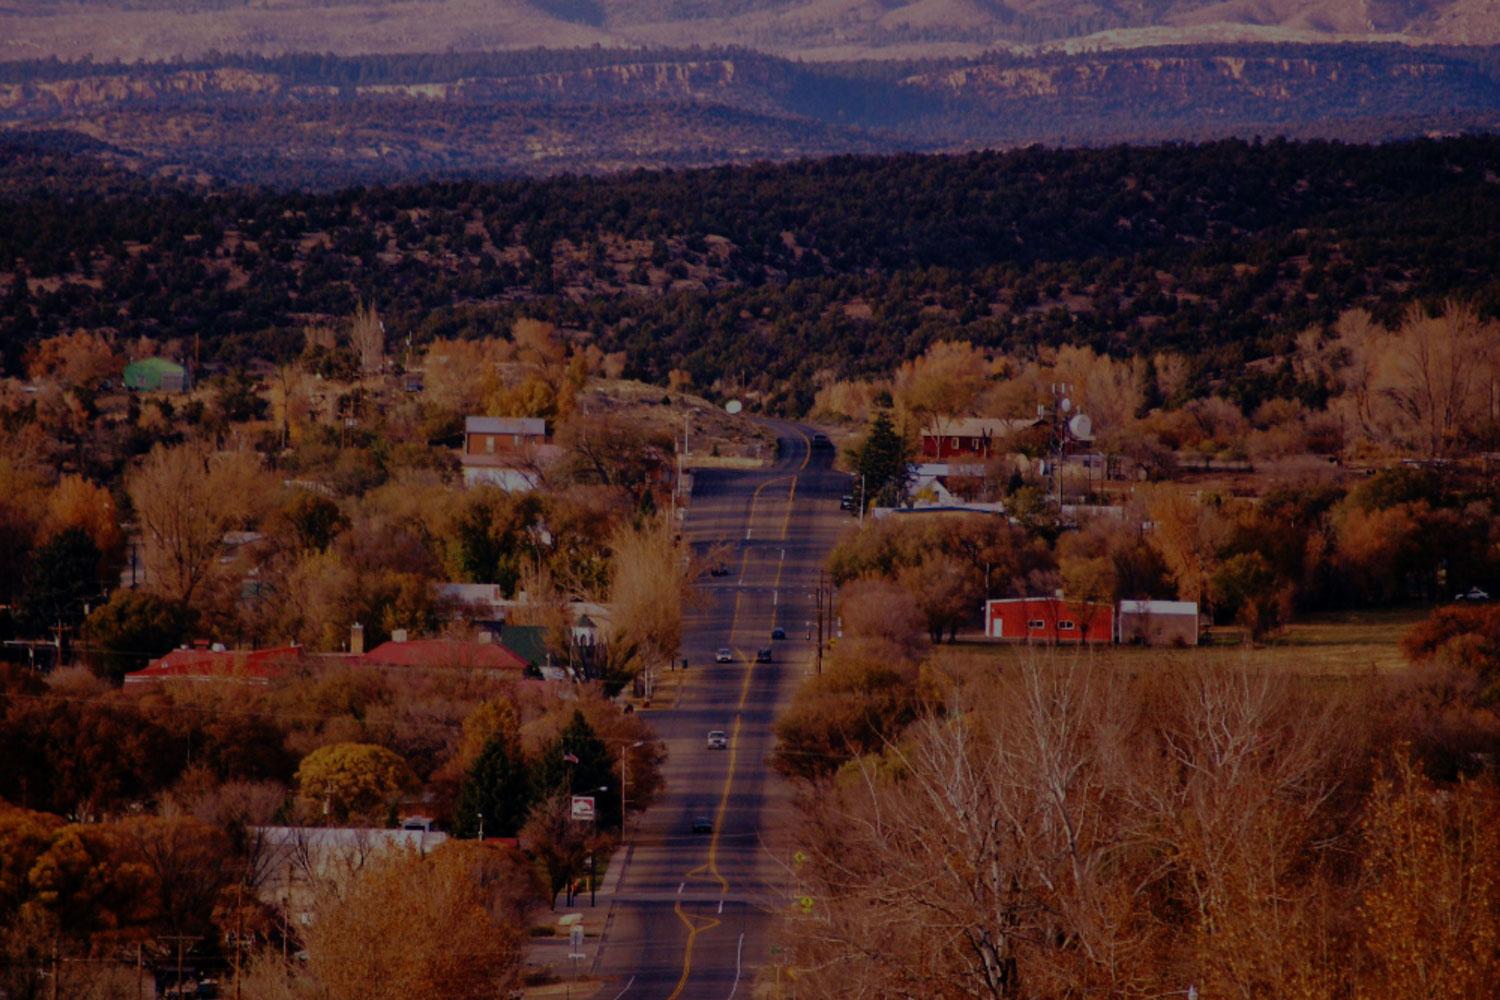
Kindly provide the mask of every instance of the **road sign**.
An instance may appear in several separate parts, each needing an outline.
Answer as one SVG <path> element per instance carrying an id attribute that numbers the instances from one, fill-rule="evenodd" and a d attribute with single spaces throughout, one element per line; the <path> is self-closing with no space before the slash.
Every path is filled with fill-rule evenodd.
<path id="1" fill-rule="evenodd" d="M 583 822 L 592 822 L 596 819 L 595 800 L 593 796 L 572 796 L 571 801 L 571 819 Z"/>
<path id="2" fill-rule="evenodd" d="M 814 901 L 812 897 L 808 896 L 803 896 L 798 900 L 798 905 L 804 912 L 808 912 L 812 910 L 814 906 Z"/>

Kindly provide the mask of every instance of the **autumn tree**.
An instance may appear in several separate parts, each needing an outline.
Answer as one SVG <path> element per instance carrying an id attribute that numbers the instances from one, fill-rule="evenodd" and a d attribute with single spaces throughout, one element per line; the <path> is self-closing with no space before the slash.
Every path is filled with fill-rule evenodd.
<path id="1" fill-rule="evenodd" d="M 103 578 L 118 570 L 123 553 L 125 541 L 114 500 L 107 489 L 80 476 L 65 474 L 49 496 L 46 513 L 40 529 L 43 540 L 71 529 L 79 529 L 86 534 L 100 554 L 99 575 Z"/>
<path id="2" fill-rule="evenodd" d="M 671 527 L 663 516 L 639 526 L 621 526 L 610 538 L 611 555 L 609 596 L 612 615 L 610 642 L 634 648 L 640 669 L 646 671 L 664 666 L 677 655 L 682 642 L 684 612 L 692 584 L 690 559 L 682 543 L 673 537 Z"/>
<path id="3" fill-rule="evenodd" d="M 1462 780 L 1452 789 L 1438 789 L 1404 754 L 1398 753 L 1389 774 L 1375 782 L 1362 824 L 1364 889 L 1358 906 L 1361 952 L 1356 997 L 1389 1000 L 1460 1000 L 1483 995 L 1500 981 L 1500 881 L 1492 864 L 1500 848 L 1500 799 L 1489 785 Z"/>
<path id="4" fill-rule="evenodd" d="M 331 822 L 343 823 L 352 819 L 366 820 L 382 817 L 395 803 L 400 794 L 413 784 L 414 778 L 409 767 L 401 757 L 385 747 L 364 743 L 338 743 L 319 748 L 306 756 L 298 767 L 295 780 L 302 807 L 309 813 L 328 817 Z"/>
<path id="5" fill-rule="evenodd" d="M 343 891 L 322 896 L 304 936 L 305 970 L 283 969 L 271 955 L 247 977 L 245 993 L 251 997 L 282 996 L 288 974 L 296 985 L 326 996 L 392 1000 L 418 995 L 437 995 L 463 1000 L 479 1000 L 505 994 L 518 983 L 522 957 L 522 928 L 513 920 L 497 918 L 496 894 L 507 888 L 475 876 L 471 866 L 448 851 L 424 858 L 413 852 L 379 858 L 366 865 Z"/>
<path id="6" fill-rule="evenodd" d="M 124 361 L 115 351 L 109 340 L 99 334 L 83 330 L 46 339 L 37 344 L 27 352 L 26 365 L 28 375 L 34 379 L 52 379 L 69 388 L 81 389 L 90 392 L 96 391 L 104 381 L 117 377 L 123 369 Z"/>
<path id="7" fill-rule="evenodd" d="M 932 426 L 940 434 L 954 418 L 972 413 L 979 398 L 989 381 L 989 361 L 975 345 L 961 341 L 940 341 L 933 344 L 919 357 L 900 366 L 893 377 L 891 393 L 898 407 L 923 427 Z"/>
<path id="8" fill-rule="evenodd" d="M 148 588 L 185 607 L 191 607 L 214 576 L 225 531 L 247 526 L 257 518 L 272 489 L 255 455 L 241 452 L 213 453 L 200 444 L 186 444 L 174 447 L 157 446 L 129 479 L 130 494 L 144 539 Z"/>
<path id="9" fill-rule="evenodd" d="M 941 553 L 930 553 L 918 563 L 901 571 L 896 579 L 913 597 L 924 616 L 929 634 L 934 642 L 940 642 L 945 631 L 952 642 L 959 627 L 978 618 L 985 598 L 983 571 L 972 564 Z"/>

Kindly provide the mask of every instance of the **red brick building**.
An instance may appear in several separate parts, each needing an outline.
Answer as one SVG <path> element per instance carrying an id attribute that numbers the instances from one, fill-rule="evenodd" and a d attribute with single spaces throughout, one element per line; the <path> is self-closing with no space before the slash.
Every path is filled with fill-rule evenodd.
<path id="1" fill-rule="evenodd" d="M 1032 429 L 1038 422 L 1034 419 L 961 418 L 935 423 L 924 430 L 921 437 L 922 461 L 927 462 L 984 462 L 1006 451 L 1015 436 Z"/>
<path id="2" fill-rule="evenodd" d="M 985 635 L 991 639 L 1046 644 L 1108 644 L 1114 641 L 1114 608 L 1107 604 L 1078 601 L 1055 597 L 1027 597 L 990 600 L 985 603 Z"/>

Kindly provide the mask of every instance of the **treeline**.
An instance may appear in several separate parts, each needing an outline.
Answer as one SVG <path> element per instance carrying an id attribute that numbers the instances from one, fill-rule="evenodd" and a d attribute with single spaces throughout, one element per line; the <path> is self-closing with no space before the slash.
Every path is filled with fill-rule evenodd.
<path id="1" fill-rule="evenodd" d="M 549 319 L 628 355 L 628 372 L 657 379 L 681 367 L 702 387 L 730 375 L 774 406 L 803 410 L 823 377 L 887 371 L 940 338 L 1011 350 L 1074 342 L 1119 355 L 1168 349 L 1195 355 L 1207 376 L 1243 380 L 1245 361 L 1283 350 L 1296 334 L 1357 305 L 1394 324 L 1406 302 L 1462 295 L 1492 316 L 1500 299 L 1491 264 L 1500 254 L 1500 191 L 1485 178 L 1499 146 L 1494 138 L 1472 137 L 1371 147 L 1279 142 L 1065 151 L 1038 149 L 939 157 L 841 157 L 805 163 L 493 183 L 470 181 L 348 190 L 327 195 L 240 190 L 211 192 L 108 173 L 94 186 L 71 157 L 12 151 L 0 168 L 6 226 L 0 228 L 0 338 L 7 370 L 15 372 L 27 344 L 78 327 L 121 336 L 198 337 L 205 357 L 233 363 L 296 352 L 306 317 L 348 314 L 359 297 L 379 302 L 393 339 L 489 334 L 524 313 Z"/>
<path id="2" fill-rule="evenodd" d="M 813 79 L 896 83 L 915 75 L 982 66 L 1009 68 L 1068 65 L 1079 61 L 1079 55 L 1055 51 L 1016 51 L 998 49 L 968 58 L 885 59 L 805 64 L 736 46 L 543 48 L 466 52 L 332 54 L 328 52 L 297 52 L 274 55 L 211 51 L 198 58 L 144 62 L 49 58 L 0 62 L 0 82 L 35 82 L 118 75 L 164 75 L 178 72 L 232 68 L 275 74 L 297 83 L 344 86 L 458 81 L 462 79 L 570 72 L 615 65 L 677 63 L 717 58 L 800 71 Z M 1387 68 L 1412 61 L 1412 47 L 1398 44 L 1342 43 L 1312 44 L 1268 43 L 1232 43 L 1215 45 L 1157 46 L 1088 54 L 1088 60 L 1110 62 L 1213 55 L 1218 56 L 1348 62 Z M 1500 52 L 1493 46 L 1424 46 L 1421 58 L 1475 67 L 1491 78 L 1500 77 Z M 1022 18 L 1022 32 L 1033 31 L 1034 18 Z"/>

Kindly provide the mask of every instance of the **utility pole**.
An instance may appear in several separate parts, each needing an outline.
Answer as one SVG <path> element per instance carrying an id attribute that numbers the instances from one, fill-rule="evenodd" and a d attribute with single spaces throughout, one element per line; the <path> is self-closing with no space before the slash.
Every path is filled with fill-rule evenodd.
<path id="1" fill-rule="evenodd" d="M 858 524 L 862 528 L 865 513 L 866 503 L 866 475 L 861 472 L 860 481 L 860 501 L 858 519 Z"/>
<path id="2" fill-rule="evenodd" d="M 824 640 L 826 577 L 826 572 L 820 571 L 815 598 L 817 613 L 817 641 L 815 661 L 816 674 L 821 675 L 823 658 Z M 831 626 L 831 594 L 828 595 L 826 610 L 829 616 Z"/>

